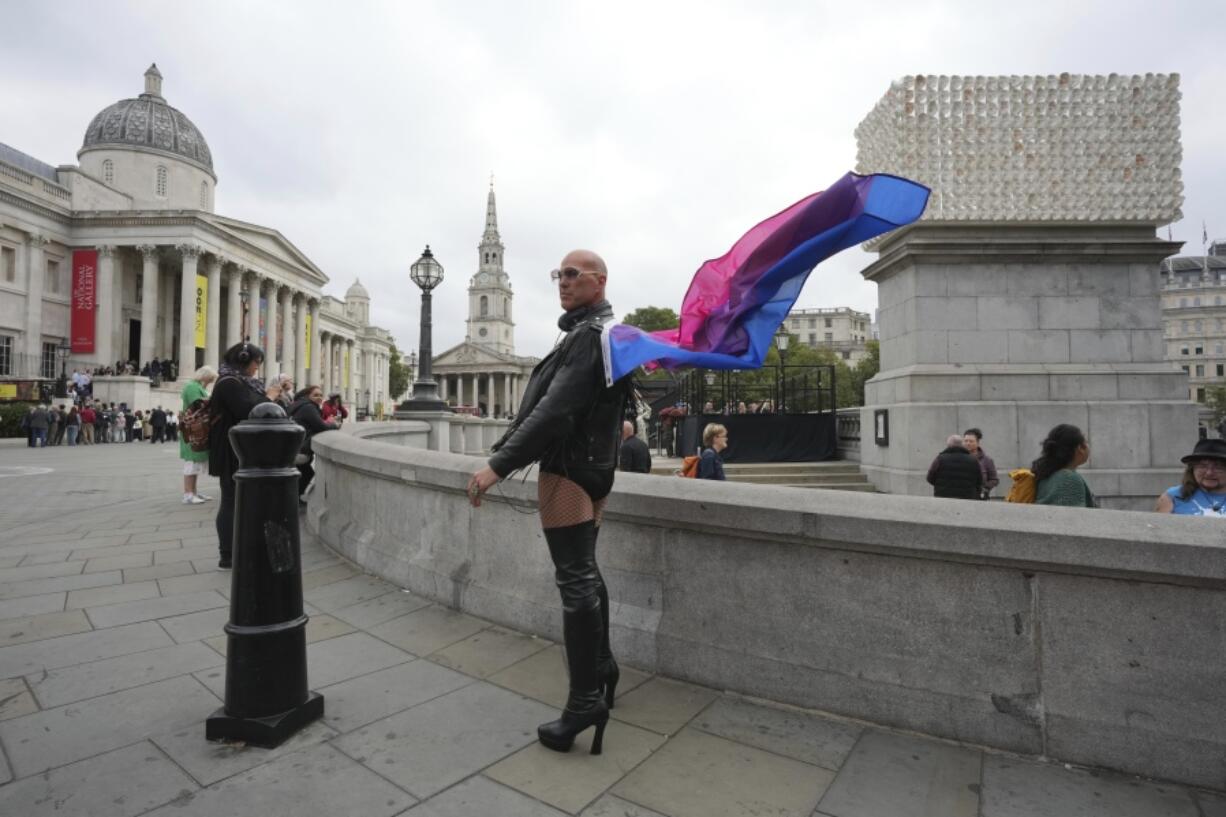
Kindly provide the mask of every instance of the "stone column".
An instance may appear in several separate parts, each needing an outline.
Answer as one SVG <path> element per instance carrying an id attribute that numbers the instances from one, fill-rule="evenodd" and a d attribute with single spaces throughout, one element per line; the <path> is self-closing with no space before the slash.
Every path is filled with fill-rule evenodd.
<path id="1" fill-rule="evenodd" d="M 466 405 L 465 399 L 464 376 L 462 373 L 456 375 L 457 387 L 456 398 L 457 402 L 457 406 L 461 406 Z"/>
<path id="2" fill-rule="evenodd" d="M 138 369 L 155 356 L 156 329 L 159 306 L 158 301 L 159 293 L 158 280 L 159 272 L 157 247 L 153 245 L 142 245 L 137 247 L 143 258 L 141 297 L 141 326 L 139 356 L 136 362 Z"/>
<path id="3" fill-rule="evenodd" d="M 245 286 L 248 294 L 247 301 L 247 308 L 245 316 L 245 324 L 243 328 L 243 340 L 259 345 L 260 341 L 259 334 L 259 304 L 262 288 L 262 282 L 259 273 L 253 269 L 246 269 Z"/>
<path id="4" fill-rule="evenodd" d="M 345 392 L 345 403 L 352 405 L 356 404 L 354 396 L 355 392 L 355 367 L 353 355 L 354 347 L 354 343 L 353 339 L 346 339 L 344 350 L 345 358 L 345 371 L 347 375 L 344 386 Z"/>
<path id="5" fill-rule="evenodd" d="M 296 349 L 295 344 L 296 331 L 292 306 L 293 294 L 290 288 L 286 286 L 281 292 L 279 311 L 283 325 L 282 330 L 279 334 L 281 347 L 280 364 L 280 371 L 287 373 L 293 378 L 296 388 L 299 382 L 295 372 L 296 361 L 295 356 Z"/>
<path id="6" fill-rule="evenodd" d="M 210 261 L 207 273 L 206 336 L 204 363 L 214 369 L 218 367 L 220 352 L 220 311 L 222 268 L 225 261 L 218 256 L 213 256 Z"/>
<path id="7" fill-rule="evenodd" d="M 195 321 L 196 317 L 196 278 L 201 247 L 184 243 L 176 248 L 182 255 L 180 286 L 179 332 L 177 351 L 178 369 L 181 375 L 187 376 L 196 369 Z"/>
<path id="8" fill-rule="evenodd" d="M 230 268 L 228 279 L 228 308 L 225 347 L 228 348 L 242 340 L 242 303 L 241 290 L 243 286 L 243 270 L 241 266 L 236 265 Z"/>
<path id="9" fill-rule="evenodd" d="M 160 295 L 159 316 L 161 323 L 160 338 L 157 345 L 158 357 L 162 360 L 172 360 L 178 356 L 178 341 L 174 331 L 178 312 L 175 307 L 175 298 L 178 287 L 178 277 L 172 273 L 168 275 L 160 262 L 165 259 L 160 257 L 158 274 Z"/>
<path id="10" fill-rule="evenodd" d="M 44 249 L 48 241 L 42 234 L 27 234 L 27 278 L 25 351 L 30 376 L 41 377 L 42 345 L 42 306 L 45 278 L 46 263 Z"/>
<path id="11" fill-rule="evenodd" d="M 309 373 L 306 366 L 306 320 L 307 312 L 306 297 L 304 293 L 299 292 L 294 294 L 294 313 L 295 317 L 294 344 L 294 371 L 295 383 L 298 388 L 304 388 L 308 383 Z"/>
<path id="12" fill-rule="evenodd" d="M 324 360 L 321 342 L 322 334 L 319 323 L 320 302 L 316 299 L 311 299 L 310 304 L 311 326 L 310 351 L 312 368 L 319 374 L 314 375 L 315 382 L 323 384 Z"/>
<path id="13" fill-rule="evenodd" d="M 440 399 L 446 402 L 448 398 L 450 375 L 444 375 L 438 378 Z"/>
<path id="14" fill-rule="evenodd" d="M 266 338 L 264 372 L 265 381 L 271 381 L 279 372 L 279 362 L 276 352 L 278 338 L 277 323 L 279 284 L 270 279 L 267 300 L 267 313 L 265 325 Z"/>
<path id="15" fill-rule="evenodd" d="M 114 298 L 115 276 L 114 271 L 115 247 L 111 245 L 101 245 L 96 247 L 98 254 L 98 267 L 96 301 L 97 305 L 96 318 L 96 336 L 95 359 L 102 366 L 115 364 L 113 341 L 116 329 L 115 323 Z"/>
<path id="16" fill-rule="evenodd" d="M 502 406 L 504 415 L 511 411 L 511 373 L 507 372 L 503 374 L 503 386 L 504 396 Z"/>

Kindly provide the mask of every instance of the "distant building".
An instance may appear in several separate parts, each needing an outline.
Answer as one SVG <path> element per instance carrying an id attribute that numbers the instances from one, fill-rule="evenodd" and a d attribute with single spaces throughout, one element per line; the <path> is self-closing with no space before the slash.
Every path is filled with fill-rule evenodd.
<path id="1" fill-rule="evenodd" d="M 1208 387 L 1226 385 L 1226 242 L 1214 241 L 1205 256 L 1179 256 L 1166 259 L 1161 264 L 1162 295 L 1165 353 L 1167 359 L 1177 362 L 1189 377 L 1189 398 L 1203 405 Z M 1207 426 L 1210 421 L 1208 410 L 1202 410 L 1201 424 Z"/>
<path id="2" fill-rule="evenodd" d="M 487 198 L 485 227 L 478 249 L 478 269 L 469 283 L 469 311 L 466 336 L 463 342 L 435 356 L 432 362 L 432 373 L 439 386 L 440 397 L 451 406 L 489 416 L 505 416 L 516 411 L 529 377 L 539 359 L 515 355 L 512 286 L 503 264 L 505 249 L 498 230 L 495 194 L 492 183 Z"/>
<path id="3" fill-rule="evenodd" d="M 61 369 L 113 367 L 118 362 L 176 361 L 182 377 L 204 363 L 216 367 L 226 348 L 248 338 L 267 352 L 262 377 L 289 372 L 298 385 L 318 384 L 367 409 L 386 400 L 391 335 L 370 322 L 370 293 L 356 282 L 342 300 L 321 293 L 330 278 L 278 230 L 223 216 L 214 211 L 217 178 L 207 140 L 191 120 L 163 98 L 161 72 L 153 65 L 144 74 L 144 92 L 102 108 L 86 127 L 77 165 L 52 165 L 0 143 L 0 381 L 51 379 Z M 95 392 L 140 407 L 179 399 L 176 386 L 111 385 L 136 391 L 105 391 L 99 378 Z M 69 353 L 66 362 L 56 360 L 61 343 Z"/>
<path id="4" fill-rule="evenodd" d="M 871 327 L 871 316 L 865 312 L 861 312 L 845 307 L 825 308 L 793 309 L 785 319 L 784 326 L 789 333 L 796 336 L 801 344 L 815 349 L 828 348 L 849 365 L 853 365 L 867 356 L 867 341 L 874 337 Z"/>

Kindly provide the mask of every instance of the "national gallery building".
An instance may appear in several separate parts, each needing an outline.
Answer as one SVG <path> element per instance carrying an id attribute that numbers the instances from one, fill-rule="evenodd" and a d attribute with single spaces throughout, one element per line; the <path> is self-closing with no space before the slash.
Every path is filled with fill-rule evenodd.
<path id="1" fill-rule="evenodd" d="M 176 361 L 182 379 L 203 363 L 216 367 L 223 350 L 246 337 L 266 350 L 265 377 L 291 372 L 298 387 L 313 382 L 368 410 L 395 397 L 387 394 L 391 334 L 369 323 L 370 294 L 356 281 L 343 301 L 321 294 L 328 277 L 277 230 L 221 216 L 213 212 L 217 178 L 206 139 L 192 122 L 163 98 L 161 73 L 153 65 L 145 74 L 144 93 L 106 107 L 89 122 L 78 157 L 80 164 L 54 167 L 0 143 L 0 383 L 56 377 L 64 364 L 56 349 L 67 353 L 66 370 L 113 366 L 118 362 Z M 107 400 L 107 382 L 113 378 L 96 378 L 94 391 Z M 172 406 L 171 394 L 157 395 L 146 398 Z"/>

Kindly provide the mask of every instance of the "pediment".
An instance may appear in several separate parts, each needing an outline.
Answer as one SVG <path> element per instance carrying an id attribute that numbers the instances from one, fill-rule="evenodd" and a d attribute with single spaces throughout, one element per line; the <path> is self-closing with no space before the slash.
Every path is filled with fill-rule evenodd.
<path id="1" fill-rule="evenodd" d="M 211 214 L 206 217 L 220 230 L 234 237 L 236 241 L 249 244 L 289 266 L 298 269 L 304 276 L 315 279 L 322 284 L 328 281 L 327 277 L 306 255 L 275 229 L 265 227 L 221 216 Z"/>
<path id="2" fill-rule="evenodd" d="M 435 369 L 448 366 L 460 366 L 503 365 L 508 363 L 507 358 L 497 354 L 479 345 L 465 342 L 443 352 L 435 357 L 432 364 Z"/>

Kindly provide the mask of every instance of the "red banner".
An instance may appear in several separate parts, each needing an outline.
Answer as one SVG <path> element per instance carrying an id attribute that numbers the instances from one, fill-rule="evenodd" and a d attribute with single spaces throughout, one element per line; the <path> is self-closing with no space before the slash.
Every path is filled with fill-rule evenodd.
<path id="1" fill-rule="evenodd" d="M 97 299 L 96 285 L 97 257 L 97 250 L 74 250 L 72 256 L 71 325 L 71 349 L 73 353 L 92 353 L 95 349 L 95 314 Z"/>

